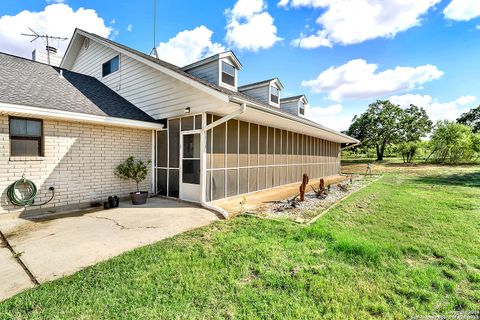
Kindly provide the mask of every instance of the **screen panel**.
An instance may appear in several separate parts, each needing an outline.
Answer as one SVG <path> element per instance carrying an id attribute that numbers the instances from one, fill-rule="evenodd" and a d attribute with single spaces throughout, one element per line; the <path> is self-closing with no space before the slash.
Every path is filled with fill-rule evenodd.
<path id="1" fill-rule="evenodd" d="M 213 134 L 212 138 L 213 142 L 213 154 L 212 156 L 213 168 L 225 168 L 225 144 L 226 128 L 226 124 L 224 123 L 213 128 Z"/>
<path id="2" fill-rule="evenodd" d="M 213 171 L 212 172 L 212 186 L 211 184 L 212 192 L 212 200 L 216 200 L 220 199 L 225 198 L 225 171 L 223 170 L 215 170 Z"/>
<path id="3" fill-rule="evenodd" d="M 179 164 L 180 142 L 180 119 L 174 119 L 168 121 L 169 129 L 169 168 L 179 168 Z"/>
<path id="4" fill-rule="evenodd" d="M 250 124 L 250 144 L 249 166 L 257 166 L 258 164 L 258 125 L 254 124 Z"/>
<path id="5" fill-rule="evenodd" d="M 249 124 L 246 122 L 240 121 L 240 135 L 239 144 L 239 161 L 240 167 L 244 167 L 248 166 L 248 136 Z"/>
<path id="6" fill-rule="evenodd" d="M 237 120 L 229 120 L 227 123 L 227 167 L 231 168 L 238 167 L 238 134 L 239 129 Z"/>

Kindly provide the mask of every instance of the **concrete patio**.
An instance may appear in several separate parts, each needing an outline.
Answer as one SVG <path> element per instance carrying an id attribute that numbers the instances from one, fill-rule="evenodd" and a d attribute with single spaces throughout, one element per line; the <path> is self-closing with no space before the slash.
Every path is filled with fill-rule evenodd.
<path id="1" fill-rule="evenodd" d="M 158 198 L 151 198 L 146 205 L 135 206 L 123 201 L 119 208 L 89 212 L 79 212 L 40 218 L 23 218 L 11 215 L 0 216 L 0 229 L 16 255 L 15 257 L 5 243 L 0 244 L 0 301 L 24 290 L 33 287 L 35 280 L 41 283 L 74 273 L 86 267 L 120 254 L 126 251 L 158 241 L 192 229 L 204 226 L 219 219 L 213 212 L 182 202 Z M 28 276 L 21 263 L 32 273 L 33 279 Z"/>

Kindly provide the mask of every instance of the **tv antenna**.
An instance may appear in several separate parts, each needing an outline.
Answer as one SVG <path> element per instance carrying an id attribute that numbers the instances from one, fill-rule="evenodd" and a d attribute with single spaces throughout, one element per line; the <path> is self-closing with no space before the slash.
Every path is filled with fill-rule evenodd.
<path id="1" fill-rule="evenodd" d="M 156 46 L 156 20 L 157 13 L 156 4 L 156 0 L 154 0 L 154 22 L 153 39 L 153 47 L 150 53 L 151 56 L 155 56 L 158 60 L 159 58 Z"/>
<path id="2" fill-rule="evenodd" d="M 32 32 L 31 34 L 27 34 L 23 33 L 20 35 L 25 36 L 32 37 L 31 42 L 30 40 L 31 43 L 37 40 L 38 39 L 44 39 L 46 44 L 47 58 L 49 66 L 51 64 L 50 59 L 50 54 L 51 52 L 55 53 L 57 52 L 57 48 L 50 46 L 49 41 L 50 40 L 57 40 L 57 47 L 59 43 L 59 42 L 67 40 L 69 38 L 63 37 L 51 36 L 47 34 L 40 34 L 32 29 L 32 28 L 28 27 L 28 29 Z"/>

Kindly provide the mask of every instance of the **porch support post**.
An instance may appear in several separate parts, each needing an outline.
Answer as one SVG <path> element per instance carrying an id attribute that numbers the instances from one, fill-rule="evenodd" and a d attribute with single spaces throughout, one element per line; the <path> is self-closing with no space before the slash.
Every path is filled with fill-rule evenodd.
<path id="1" fill-rule="evenodd" d="M 242 103 L 239 109 L 211 123 L 207 126 L 203 125 L 201 132 L 201 170 L 201 205 L 206 208 L 220 213 L 223 217 L 228 218 L 228 212 L 220 207 L 215 206 L 211 204 L 206 201 L 206 144 L 206 134 L 208 130 L 211 130 L 215 127 L 232 119 L 245 112 L 246 108 L 246 103 Z M 204 116 L 203 119 L 207 119 Z"/>

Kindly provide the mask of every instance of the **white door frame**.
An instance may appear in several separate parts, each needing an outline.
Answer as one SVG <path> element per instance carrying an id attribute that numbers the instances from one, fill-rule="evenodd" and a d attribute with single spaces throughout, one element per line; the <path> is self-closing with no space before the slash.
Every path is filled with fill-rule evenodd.
<path id="1" fill-rule="evenodd" d="M 179 171 L 179 199 L 192 202 L 196 202 L 201 203 L 202 185 L 202 175 L 204 174 L 203 169 L 203 161 L 201 143 L 202 136 L 201 134 L 202 130 L 201 129 L 197 130 L 180 131 L 180 148 Z M 183 153 L 184 135 L 190 135 L 193 134 L 200 134 L 200 166 L 199 164 L 200 172 L 200 181 L 198 185 L 199 191 L 198 198 L 197 200 L 191 199 L 186 199 L 182 196 L 183 188 Z"/>

